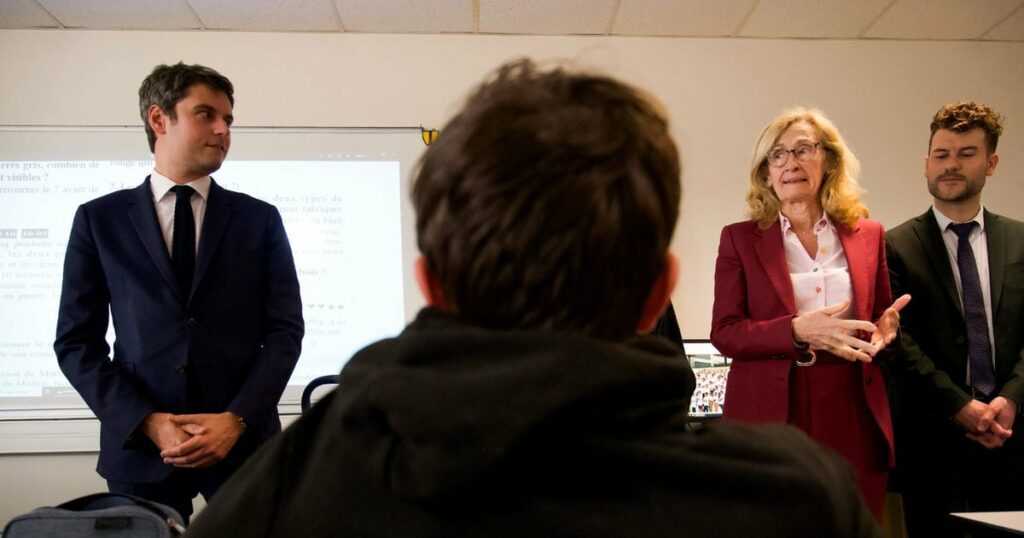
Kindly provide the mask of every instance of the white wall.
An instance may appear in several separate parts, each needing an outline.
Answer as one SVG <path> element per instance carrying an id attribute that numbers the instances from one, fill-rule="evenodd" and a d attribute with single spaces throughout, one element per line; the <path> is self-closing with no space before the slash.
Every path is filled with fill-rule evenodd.
<path id="1" fill-rule="evenodd" d="M 795 104 L 818 105 L 832 117 L 863 163 L 862 181 L 872 213 L 889 228 L 926 209 L 929 202 L 922 175 L 930 117 L 943 102 L 967 97 L 992 104 L 1007 117 L 998 172 L 986 188 L 985 203 L 993 211 L 1024 220 L 1024 69 L 1024 43 L 987 43 L 495 36 L 420 36 L 182 32 L 0 31 L 0 125 L 91 125 L 136 124 L 137 85 L 156 63 L 183 62 L 210 64 L 235 82 L 237 125 L 318 126 L 442 126 L 469 88 L 500 62 L 526 54 L 539 59 L 567 59 L 614 74 L 651 91 L 666 104 L 685 163 L 683 212 L 673 246 L 682 258 L 683 281 L 673 296 L 686 338 L 708 337 L 714 262 L 720 227 L 743 218 L 748 153 L 761 127 L 783 108 Z M 37 505 L 57 502 L 103 485 L 95 478 L 91 456 L 0 456 L 0 522 Z"/>

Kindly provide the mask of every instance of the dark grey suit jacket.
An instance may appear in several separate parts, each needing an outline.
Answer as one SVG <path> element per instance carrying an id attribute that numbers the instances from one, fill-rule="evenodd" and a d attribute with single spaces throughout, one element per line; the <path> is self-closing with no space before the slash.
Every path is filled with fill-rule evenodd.
<path id="1" fill-rule="evenodd" d="M 913 299 L 902 313 L 903 342 L 906 362 L 899 375 L 902 404 L 914 410 L 915 416 L 922 417 L 918 412 L 929 414 L 933 419 L 945 422 L 971 400 L 971 390 L 966 381 L 967 363 L 966 327 L 950 261 L 936 220 L 931 209 L 887 232 L 887 253 L 893 297 L 909 292 Z M 994 328 L 995 368 L 997 395 L 1016 401 L 1019 409 L 1024 409 L 1024 304 L 1024 223 L 985 211 L 984 218 L 987 241 Z"/>

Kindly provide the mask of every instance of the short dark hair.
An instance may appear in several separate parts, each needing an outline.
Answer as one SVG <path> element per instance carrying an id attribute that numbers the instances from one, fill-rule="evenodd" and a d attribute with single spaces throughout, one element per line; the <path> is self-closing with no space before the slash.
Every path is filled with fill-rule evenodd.
<path id="1" fill-rule="evenodd" d="M 999 138 L 1002 132 L 1002 116 L 990 106 L 972 101 L 958 101 L 942 106 L 934 115 L 930 126 L 931 132 L 929 140 L 929 148 L 936 132 L 941 129 L 962 133 L 978 128 L 984 130 L 987 147 L 989 155 L 995 153 Z"/>
<path id="2" fill-rule="evenodd" d="M 197 84 L 203 84 L 216 91 L 225 94 L 232 106 L 234 105 L 233 86 L 230 80 L 213 69 L 200 65 L 188 65 L 180 62 L 174 65 L 158 65 L 144 80 L 139 90 L 139 106 L 149 143 L 150 150 L 154 152 L 156 136 L 148 122 L 148 112 L 152 105 L 156 105 L 173 120 L 176 120 L 175 106 L 185 95 L 190 87 Z"/>
<path id="3" fill-rule="evenodd" d="M 420 162 L 412 196 L 417 215 L 418 245 L 431 271 L 438 277 L 449 305 L 462 320 L 485 327 L 575 331 L 616 340 L 634 334 L 650 291 L 662 271 L 678 215 L 681 193 L 679 157 L 661 106 L 646 93 L 604 75 L 571 73 L 561 67 L 544 71 L 528 60 L 518 60 L 501 66 L 490 79 L 480 85 L 428 149 Z"/>

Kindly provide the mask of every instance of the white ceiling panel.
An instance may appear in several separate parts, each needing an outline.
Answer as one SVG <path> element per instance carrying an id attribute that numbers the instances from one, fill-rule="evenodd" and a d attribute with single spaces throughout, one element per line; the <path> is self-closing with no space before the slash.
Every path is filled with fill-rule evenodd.
<path id="1" fill-rule="evenodd" d="M 1020 8 L 992 30 L 983 36 L 983 39 L 992 40 L 1024 41 L 1024 4 Z"/>
<path id="2" fill-rule="evenodd" d="M 64 26 L 72 28 L 107 29 L 197 29 L 201 26 L 184 0 L 136 0 L 132 1 L 114 0 L 36 0 Z"/>
<path id="3" fill-rule="evenodd" d="M 900 0 L 881 16 L 875 24 L 864 33 L 864 37 L 900 39 L 953 40 L 978 39 L 1021 5 L 1023 0 Z"/>
<path id="4" fill-rule="evenodd" d="M 615 0 L 479 0 L 479 32 L 486 33 L 532 34 L 551 35 L 607 34 L 614 11 Z"/>
<path id="5" fill-rule="evenodd" d="M 677 36 L 731 36 L 750 11 L 756 0 L 622 0 L 612 30 L 613 34 L 645 36 L 654 35 Z"/>
<path id="6" fill-rule="evenodd" d="M 63 28 L 78 29 L 185 30 L 189 29 L 275 32 L 462 33 L 550 35 L 599 35 L 780 38 L 934 40 L 989 40 L 1024 42 L 1024 0 L 0 0 L 0 28 Z"/>
<path id="7" fill-rule="evenodd" d="M 23 28 L 60 27 L 59 23 L 33 0 L 0 0 L 0 28 Z"/>
<path id="8" fill-rule="evenodd" d="M 471 33 L 477 30 L 471 2 L 467 0 L 334 0 L 341 17 L 341 21 L 345 31 L 354 32 L 393 33 Z"/>
<path id="9" fill-rule="evenodd" d="M 337 15 L 332 0 L 187 0 L 207 29 L 219 29 L 253 31 L 335 31 L 340 29 Z"/>
<path id="10" fill-rule="evenodd" d="M 760 0 L 738 35 L 749 37 L 763 37 L 782 38 L 786 37 L 809 38 L 855 38 L 893 2 L 892 0 Z"/>

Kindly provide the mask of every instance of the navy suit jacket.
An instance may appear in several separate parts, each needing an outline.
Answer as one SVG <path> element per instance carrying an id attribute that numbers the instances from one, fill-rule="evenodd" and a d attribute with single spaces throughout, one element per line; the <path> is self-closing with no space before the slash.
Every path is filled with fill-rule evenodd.
<path id="1" fill-rule="evenodd" d="M 146 415 L 154 412 L 187 413 L 215 413 L 230 411 L 244 418 L 248 427 L 220 468 L 234 468 L 264 440 L 281 429 L 276 405 L 298 358 L 304 329 L 298 282 L 291 251 L 279 212 L 271 204 L 211 184 L 197 255 L 192 289 L 183 302 L 157 218 L 148 177 L 138 188 L 114 192 L 78 207 L 67 248 L 55 346 L 60 368 L 99 419 L 101 426 L 100 453 L 97 471 L 105 478 L 118 482 L 151 482 L 165 479 L 172 468 L 162 462 L 155 446 L 137 430 Z M 110 309 L 116 337 L 112 357 L 105 339 Z"/>

